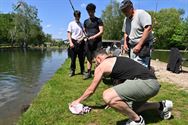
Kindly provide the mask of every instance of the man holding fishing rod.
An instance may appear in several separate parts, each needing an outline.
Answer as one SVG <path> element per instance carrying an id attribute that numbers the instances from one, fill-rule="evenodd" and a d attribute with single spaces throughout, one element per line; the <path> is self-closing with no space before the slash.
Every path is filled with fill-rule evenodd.
<path id="1" fill-rule="evenodd" d="M 70 48 L 71 63 L 70 68 L 70 72 L 69 76 L 71 77 L 75 75 L 76 63 L 76 59 L 77 55 L 78 55 L 80 66 L 80 73 L 83 74 L 84 72 L 84 49 L 85 43 L 83 39 L 81 39 L 84 35 L 83 26 L 80 21 L 81 13 L 80 11 L 76 10 L 75 9 L 74 14 L 75 19 L 69 23 L 67 31 L 67 34 L 70 45 L 68 46 L 70 46 L 69 50 Z"/>

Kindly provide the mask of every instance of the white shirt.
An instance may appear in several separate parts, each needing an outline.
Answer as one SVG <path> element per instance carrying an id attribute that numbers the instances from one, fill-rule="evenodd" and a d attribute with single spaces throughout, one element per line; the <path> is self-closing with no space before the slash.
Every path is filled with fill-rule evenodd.
<path id="1" fill-rule="evenodd" d="M 83 31 L 81 27 L 83 27 L 83 26 L 80 22 L 78 23 L 74 20 L 75 21 L 71 21 L 68 26 L 67 32 L 70 32 L 71 34 L 71 38 L 75 40 L 77 40 L 83 36 L 84 35 Z"/>

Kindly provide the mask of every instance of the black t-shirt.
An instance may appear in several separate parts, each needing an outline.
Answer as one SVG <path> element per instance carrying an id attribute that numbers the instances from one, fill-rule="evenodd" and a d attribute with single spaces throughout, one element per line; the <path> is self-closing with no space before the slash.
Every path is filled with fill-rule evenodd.
<path id="1" fill-rule="evenodd" d="M 86 32 L 88 36 L 92 36 L 98 33 L 99 31 L 99 26 L 103 26 L 103 23 L 101 19 L 97 17 L 93 17 L 95 18 L 89 18 L 84 21 L 84 26 L 86 30 Z M 102 37 L 99 37 L 95 40 L 97 41 L 101 41 L 102 39 Z"/>
<path id="2" fill-rule="evenodd" d="M 126 57 L 117 57 L 117 59 L 114 66 L 111 74 L 110 75 L 112 78 L 120 80 L 125 80 L 130 79 L 128 80 L 133 80 L 138 78 L 139 79 L 144 79 L 142 80 L 149 79 L 157 79 L 153 72 L 152 72 L 147 68 L 135 61 Z"/>

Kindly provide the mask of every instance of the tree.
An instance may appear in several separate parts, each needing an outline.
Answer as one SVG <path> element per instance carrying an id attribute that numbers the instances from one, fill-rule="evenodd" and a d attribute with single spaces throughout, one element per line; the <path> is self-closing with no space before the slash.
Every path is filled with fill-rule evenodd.
<path id="1" fill-rule="evenodd" d="M 185 21 L 183 17 L 183 16 L 185 12 L 183 9 L 167 8 L 169 9 L 161 9 L 161 10 L 157 12 L 153 11 L 149 11 L 150 14 L 152 18 L 152 23 L 155 40 L 156 41 L 154 45 L 155 48 L 165 49 L 169 49 L 172 47 L 176 47 L 180 49 L 183 49 L 188 48 L 188 17 Z M 116 1 L 111 0 L 111 2 L 106 8 L 103 12 L 101 17 L 104 23 L 104 31 L 103 38 L 105 39 L 118 40 L 122 38 L 122 31 L 121 31 L 124 18 L 123 14 L 119 11 L 119 3 Z"/>
<path id="2" fill-rule="evenodd" d="M 8 43 L 9 45 L 10 41 L 10 40 L 8 36 L 9 36 L 9 29 L 11 29 L 12 28 L 14 24 L 13 23 L 13 18 L 11 14 L 0 14 L 0 43 L 3 43 L 7 44 Z"/>
<path id="3" fill-rule="evenodd" d="M 122 30 L 121 30 L 122 28 L 124 17 L 122 13 L 120 12 L 119 8 L 119 4 L 118 2 L 114 0 L 115 1 L 111 1 L 111 5 L 110 3 L 103 12 L 101 17 L 104 23 L 104 28 L 105 26 L 104 30 L 103 39 L 118 40 L 120 40 L 122 37 Z"/>
<path id="4" fill-rule="evenodd" d="M 39 45 L 39 46 L 45 42 L 45 39 L 46 37 L 44 33 L 40 24 L 41 21 L 40 20 L 38 17 L 38 11 L 36 7 L 27 4 L 27 3 L 22 1 L 18 1 L 16 5 L 13 5 L 13 12 L 8 14 L 4 14 L 0 13 L 0 44 L 4 43 L 5 44 L 13 46 L 15 45 L 23 47 L 27 47 L 29 45 Z"/>
<path id="5" fill-rule="evenodd" d="M 186 51 L 188 48 L 188 16 L 183 22 L 182 26 L 183 24 L 182 28 L 183 26 L 183 46 L 184 44 Z"/>
<path id="6" fill-rule="evenodd" d="M 15 29 L 19 31 L 17 32 L 16 33 L 17 42 L 22 46 L 20 47 L 27 47 L 28 44 L 32 43 L 32 41 L 34 37 L 35 36 L 30 36 L 33 35 L 37 36 L 33 32 L 33 30 L 39 28 L 40 26 L 40 20 L 38 18 L 38 9 L 37 11 L 36 7 L 29 5 L 25 2 L 21 1 L 19 1 L 16 6 L 15 4 L 13 7 L 16 12 L 15 23 L 15 27 L 16 27 Z M 34 29 L 34 26 L 38 27 L 38 28 L 35 28 Z"/>
<path id="7" fill-rule="evenodd" d="M 14 20 L 15 16 L 15 14 L 9 14 L 11 18 L 11 20 L 9 24 L 10 25 L 11 23 L 11 25 L 8 29 L 7 27 L 8 33 L 6 37 L 8 38 L 8 39 L 7 43 L 11 43 L 10 44 L 12 48 L 16 42 L 16 38 L 15 40 L 16 36 L 16 29 Z"/>
<path id="8" fill-rule="evenodd" d="M 182 11 L 178 11 L 178 10 L 174 8 L 169 8 L 171 9 L 161 9 L 158 13 L 152 14 L 155 15 L 155 19 L 153 16 L 154 21 L 155 21 L 153 29 L 155 33 L 156 41 L 155 48 L 170 49 L 172 47 L 176 46 L 182 48 L 181 43 L 182 45 L 182 36 L 181 38 L 182 32 L 182 19 L 181 17 Z"/>
<path id="9" fill-rule="evenodd" d="M 40 27 L 36 25 L 34 25 L 34 24 L 30 26 L 31 30 L 30 31 L 30 40 L 29 44 L 35 45 L 35 46 L 39 45 L 39 46 L 43 44 L 44 42 L 45 35 L 44 34 L 42 31 L 42 27 Z"/>
<path id="10" fill-rule="evenodd" d="M 52 35 L 50 34 L 46 34 L 45 37 L 45 42 L 51 45 L 53 44 L 52 39 Z"/>

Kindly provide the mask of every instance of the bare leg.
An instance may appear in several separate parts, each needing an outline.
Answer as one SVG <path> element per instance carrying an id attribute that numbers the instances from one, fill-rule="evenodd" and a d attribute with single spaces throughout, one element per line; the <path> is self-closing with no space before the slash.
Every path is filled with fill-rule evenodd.
<path id="1" fill-rule="evenodd" d="M 140 117 L 127 105 L 128 104 L 124 102 L 119 96 L 114 89 L 110 88 L 106 90 L 103 92 L 103 98 L 106 104 L 107 104 L 111 107 L 117 110 L 123 114 L 128 116 L 131 120 L 136 121 L 140 119 Z"/>

